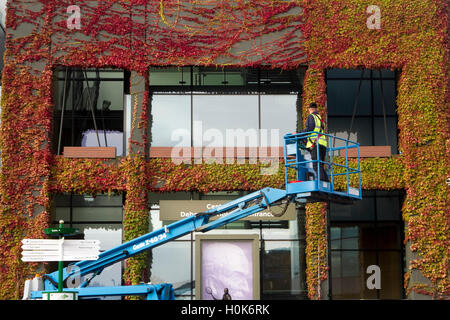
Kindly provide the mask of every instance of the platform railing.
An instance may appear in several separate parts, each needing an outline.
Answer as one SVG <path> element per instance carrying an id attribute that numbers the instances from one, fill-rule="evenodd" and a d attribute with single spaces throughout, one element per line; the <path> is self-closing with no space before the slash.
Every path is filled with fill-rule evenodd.
<path id="1" fill-rule="evenodd" d="M 320 167 L 324 166 L 329 179 L 329 184 L 317 183 L 317 190 L 353 198 L 361 199 L 361 172 L 359 152 L 359 143 L 328 134 L 313 132 L 286 134 L 285 136 L 284 152 L 286 188 L 289 183 L 306 181 L 311 177 L 318 182 L 322 180 Z M 325 161 L 319 159 L 319 144 L 315 142 L 312 152 L 316 152 L 316 160 L 308 159 L 310 152 L 306 149 L 307 138 L 318 141 L 319 136 L 326 136 L 327 146 Z M 290 182 L 288 173 L 290 168 L 296 170 L 296 180 Z M 348 150 L 355 148 L 357 152 L 357 158 L 349 160 Z M 341 180 L 338 188 L 336 188 L 336 177 L 344 176 L 344 185 Z M 345 150 L 345 157 L 334 156 L 341 150 Z M 317 172 L 313 169 L 317 167 Z"/>

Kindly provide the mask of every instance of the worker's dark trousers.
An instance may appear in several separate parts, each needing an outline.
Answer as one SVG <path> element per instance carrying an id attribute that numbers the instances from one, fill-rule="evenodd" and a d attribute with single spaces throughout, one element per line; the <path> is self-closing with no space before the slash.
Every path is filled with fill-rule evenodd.
<path id="1" fill-rule="evenodd" d="M 324 168 L 325 164 L 321 164 L 320 167 L 320 180 L 329 182 L 328 176 L 325 169 Z M 321 145 L 319 145 L 319 153 L 320 161 L 326 161 L 326 152 L 327 148 Z M 315 145 L 314 147 L 310 148 L 309 151 L 311 155 L 311 159 L 313 160 L 317 160 L 317 149 Z M 313 162 L 314 172 L 315 170 L 316 174 L 318 173 L 317 168 L 318 163 L 317 162 Z"/>

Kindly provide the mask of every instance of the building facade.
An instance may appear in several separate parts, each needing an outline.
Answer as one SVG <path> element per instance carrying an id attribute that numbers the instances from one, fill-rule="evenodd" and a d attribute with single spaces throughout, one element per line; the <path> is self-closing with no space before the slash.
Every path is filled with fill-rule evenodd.
<path id="1" fill-rule="evenodd" d="M 376 1 L 278 0 L 194 1 L 96 1 L 82 0 L 70 6 L 66 1 L 35 1 L 7 1 L 6 46 L 2 76 L 0 263 L 0 298 L 21 299 L 23 281 L 37 273 L 52 271 L 52 265 L 21 263 L 21 239 L 44 237 L 43 229 L 61 220 L 81 230 L 86 239 L 100 239 L 105 250 L 184 217 L 266 187 L 284 188 L 284 170 L 280 149 L 283 134 L 303 130 L 309 103 L 316 102 L 331 134 L 360 142 L 363 200 L 350 206 L 324 202 L 291 209 L 285 216 L 256 215 L 204 235 L 194 233 L 104 270 L 93 285 L 137 284 L 144 281 L 173 283 L 178 299 L 209 299 L 228 285 L 233 298 L 272 299 L 448 299 L 450 287 L 448 272 L 449 224 L 448 187 L 449 168 L 448 5 L 446 1 L 417 0 Z M 222 283 L 223 277 L 235 279 L 233 283 Z"/>

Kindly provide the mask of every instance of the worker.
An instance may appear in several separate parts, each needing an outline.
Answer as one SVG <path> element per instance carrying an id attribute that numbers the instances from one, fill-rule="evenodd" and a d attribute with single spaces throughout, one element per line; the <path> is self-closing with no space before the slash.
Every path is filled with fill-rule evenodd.
<path id="1" fill-rule="evenodd" d="M 232 300 L 231 295 L 229 293 L 229 289 L 227 288 L 224 289 L 224 294 L 222 300 Z"/>
<path id="2" fill-rule="evenodd" d="M 311 134 L 306 140 L 306 148 L 310 153 L 312 160 L 317 160 L 317 148 L 316 143 L 318 137 L 319 143 L 319 160 L 325 162 L 326 160 L 327 143 L 327 139 L 325 135 L 321 135 L 320 133 L 324 133 L 325 129 L 324 121 L 323 120 L 318 112 L 317 105 L 314 101 L 308 107 L 309 114 L 307 118 L 306 124 L 306 128 L 301 132 L 310 132 L 312 131 L 317 132 L 320 134 Z M 327 182 L 329 181 L 328 176 L 325 169 L 322 163 L 320 166 L 320 179 Z M 317 168 L 318 162 L 313 162 L 314 169 L 317 175 L 318 173 Z"/>

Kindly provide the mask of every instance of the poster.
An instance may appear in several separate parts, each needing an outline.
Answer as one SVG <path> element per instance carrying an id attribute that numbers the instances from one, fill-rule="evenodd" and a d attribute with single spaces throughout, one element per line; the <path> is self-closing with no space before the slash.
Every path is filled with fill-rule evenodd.
<path id="1" fill-rule="evenodd" d="M 202 300 L 250 300 L 255 299 L 256 294 L 255 289 L 255 281 L 259 282 L 259 275 L 255 275 L 255 270 L 259 270 L 257 265 L 257 260 L 254 253 L 255 247 L 255 239 L 241 239 L 237 240 L 229 239 L 203 239 L 200 246 L 201 250 L 201 277 L 200 286 L 201 294 L 200 296 Z M 257 296 L 260 296 L 258 291 Z"/>

